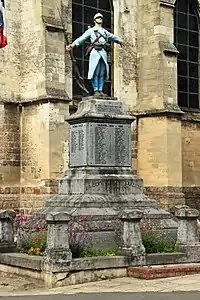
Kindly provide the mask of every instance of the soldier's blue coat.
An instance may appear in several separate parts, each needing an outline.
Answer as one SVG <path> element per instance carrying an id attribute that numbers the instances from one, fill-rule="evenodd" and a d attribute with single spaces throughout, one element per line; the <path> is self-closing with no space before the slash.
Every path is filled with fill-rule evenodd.
<path id="1" fill-rule="evenodd" d="M 78 38 L 73 42 L 77 47 L 83 44 L 86 40 L 90 39 L 91 43 L 95 41 L 96 38 L 95 31 L 99 32 L 106 38 L 101 37 L 99 38 L 98 43 L 105 44 L 109 41 L 112 41 L 117 43 L 120 42 L 120 38 L 117 36 L 111 33 L 105 29 L 101 27 L 93 27 L 84 32 L 83 35 Z M 99 50 L 92 49 L 89 59 L 89 64 L 88 79 L 92 79 L 96 68 L 101 56 L 104 61 L 106 65 L 106 79 L 110 78 L 109 77 L 109 68 L 107 60 L 107 52 L 103 49 L 99 51 Z"/>

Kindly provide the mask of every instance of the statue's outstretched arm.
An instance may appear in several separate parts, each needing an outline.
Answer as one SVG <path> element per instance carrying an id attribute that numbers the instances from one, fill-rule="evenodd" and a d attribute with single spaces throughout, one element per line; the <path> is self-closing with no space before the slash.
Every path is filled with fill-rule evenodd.
<path id="1" fill-rule="evenodd" d="M 87 30 L 78 38 L 72 43 L 77 47 L 81 45 L 88 39 L 89 39 L 90 35 L 90 29 Z"/>
<path id="2" fill-rule="evenodd" d="M 116 43 L 121 44 L 122 42 L 119 36 L 113 34 L 106 30 L 106 33 L 108 40 Z"/>

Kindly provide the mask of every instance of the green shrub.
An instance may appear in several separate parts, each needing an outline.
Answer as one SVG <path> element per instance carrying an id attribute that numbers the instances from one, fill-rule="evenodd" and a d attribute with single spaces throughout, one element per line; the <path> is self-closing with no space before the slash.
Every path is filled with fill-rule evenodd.
<path id="1" fill-rule="evenodd" d="M 97 249 L 89 248 L 87 249 L 86 249 L 82 252 L 80 257 L 89 257 L 106 256 L 115 256 L 117 254 L 118 248 L 105 249 L 106 250 L 102 249 Z"/>
<path id="2" fill-rule="evenodd" d="M 150 230 L 151 231 L 143 232 L 142 233 L 142 238 L 143 244 L 146 250 L 146 253 L 171 253 L 175 251 L 175 245 L 176 241 L 173 239 L 168 239 L 161 237 L 163 236 L 156 235 L 156 233 Z"/>
<path id="3" fill-rule="evenodd" d="M 37 255 L 41 256 L 44 252 L 46 247 L 47 233 L 47 225 L 44 219 L 41 218 L 37 215 L 17 215 L 15 219 L 14 226 L 14 228 L 16 236 L 17 247 L 18 251 L 22 253 L 26 253 L 30 255 Z"/>

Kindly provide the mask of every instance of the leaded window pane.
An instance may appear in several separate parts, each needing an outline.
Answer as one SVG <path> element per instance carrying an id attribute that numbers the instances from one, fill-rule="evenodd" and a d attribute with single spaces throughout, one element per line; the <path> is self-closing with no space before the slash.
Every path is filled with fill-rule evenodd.
<path id="1" fill-rule="evenodd" d="M 198 48 L 190 47 L 189 48 L 189 60 L 192 62 L 197 62 L 198 61 L 199 49 Z"/>
<path id="2" fill-rule="evenodd" d="M 97 0 L 84 0 L 84 4 L 85 6 L 89 6 L 92 7 L 97 8 L 98 6 Z"/>
<path id="3" fill-rule="evenodd" d="M 199 104 L 198 95 L 199 94 L 191 94 L 190 97 L 190 107 L 193 108 L 199 108 L 198 102 Z"/>
<path id="4" fill-rule="evenodd" d="M 187 59 L 187 53 L 188 49 L 187 51 L 187 46 L 178 44 L 179 54 L 179 60 L 183 60 L 186 61 Z"/>
<path id="5" fill-rule="evenodd" d="M 174 13 L 174 39 L 176 47 L 179 51 L 177 63 L 178 75 L 178 102 L 179 106 L 183 107 L 192 108 L 199 108 L 199 67 L 198 63 L 199 57 L 199 22 L 198 15 L 196 9 L 196 2 L 193 0 L 177 0 L 176 3 Z"/>
<path id="6" fill-rule="evenodd" d="M 189 75 L 188 73 L 189 77 L 197 78 L 198 80 L 198 71 L 199 67 L 197 63 L 189 63 L 188 65 Z"/>
<path id="7" fill-rule="evenodd" d="M 188 73 L 187 68 L 187 62 L 183 61 L 178 61 L 178 74 L 183 76 L 187 76 L 187 71 Z"/>
<path id="8" fill-rule="evenodd" d="M 82 4 L 83 0 L 74 0 L 73 3 L 75 3 Z"/>

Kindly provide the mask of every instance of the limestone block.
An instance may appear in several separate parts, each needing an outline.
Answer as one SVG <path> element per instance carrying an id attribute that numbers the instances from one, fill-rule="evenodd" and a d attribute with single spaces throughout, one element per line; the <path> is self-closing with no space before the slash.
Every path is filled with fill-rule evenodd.
<path id="1" fill-rule="evenodd" d="M 14 240 L 13 221 L 14 216 L 15 218 L 16 213 L 13 211 L 5 210 L 1 210 L 0 213 L 0 252 L 9 252 L 13 250 L 14 246 Z"/>
<path id="2" fill-rule="evenodd" d="M 195 210 L 197 209 L 192 209 L 188 207 L 185 206 L 175 211 L 175 215 L 178 219 L 178 227 L 177 244 L 188 245 L 192 245 L 198 242 L 197 227 L 197 219 L 199 215 L 199 211 Z"/>
<path id="3" fill-rule="evenodd" d="M 68 225 L 71 218 L 68 213 L 63 212 L 58 213 L 52 213 L 48 215 L 46 219 L 48 226 L 47 243 L 47 247 L 45 252 L 44 265 L 44 269 L 47 271 L 62 271 L 67 270 L 71 262 L 72 258 L 72 254 L 69 248 L 68 231 Z"/>
<path id="4" fill-rule="evenodd" d="M 120 249 L 120 253 L 123 255 L 127 255 L 135 258 L 136 256 L 137 263 L 141 265 L 145 264 L 146 259 L 145 258 L 145 249 L 142 243 L 142 240 L 140 228 L 140 222 L 143 216 L 143 212 L 137 209 L 135 210 L 129 211 L 125 211 L 122 216 L 121 219 L 123 222 L 123 244 L 121 248 Z"/>
<path id="5" fill-rule="evenodd" d="M 175 211 L 175 216 L 177 217 L 178 221 L 178 227 L 177 240 L 176 247 L 179 252 L 184 252 L 186 255 L 186 261 L 189 262 L 199 262 L 200 260 L 200 244 L 198 240 L 197 227 L 197 219 L 199 216 L 199 211 L 195 209 L 192 209 L 188 207 L 185 206 Z"/>

